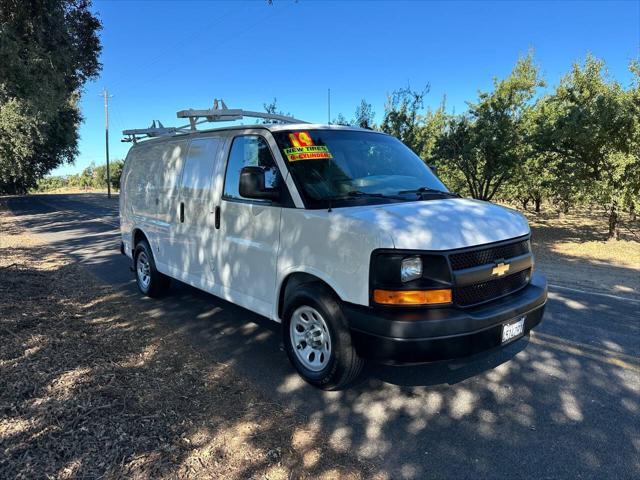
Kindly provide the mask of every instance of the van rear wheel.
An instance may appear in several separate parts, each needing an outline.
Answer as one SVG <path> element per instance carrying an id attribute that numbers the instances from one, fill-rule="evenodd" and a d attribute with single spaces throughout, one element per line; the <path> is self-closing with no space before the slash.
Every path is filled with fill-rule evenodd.
<path id="1" fill-rule="evenodd" d="M 364 362 L 357 354 L 351 342 L 351 336 L 338 299 L 328 288 L 319 283 L 308 283 L 299 285 L 294 293 L 287 298 L 283 326 L 283 341 L 288 357 L 304 380 L 317 387 L 326 390 L 337 390 L 345 387 L 356 379 L 362 369 Z"/>
<path id="2" fill-rule="evenodd" d="M 147 241 L 143 240 L 136 245 L 134 253 L 134 267 L 137 286 L 141 293 L 150 297 L 158 297 L 163 295 L 168 290 L 170 282 L 169 278 L 161 273 L 157 270 L 151 249 Z"/>

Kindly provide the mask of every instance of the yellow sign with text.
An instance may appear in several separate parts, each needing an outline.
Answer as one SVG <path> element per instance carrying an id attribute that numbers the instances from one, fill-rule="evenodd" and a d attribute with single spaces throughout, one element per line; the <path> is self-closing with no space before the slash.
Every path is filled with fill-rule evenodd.
<path id="1" fill-rule="evenodd" d="M 290 162 L 303 160 L 324 159 L 332 159 L 333 157 L 326 146 L 317 146 L 313 145 L 311 146 L 306 146 L 292 147 L 284 149 L 284 152 L 287 158 Z"/>
<path id="2" fill-rule="evenodd" d="M 332 159 L 333 157 L 326 146 L 317 146 L 308 132 L 303 131 L 301 132 L 294 132 L 289 134 L 289 139 L 292 146 L 283 150 L 287 158 L 290 162 L 302 160 L 325 159 Z"/>

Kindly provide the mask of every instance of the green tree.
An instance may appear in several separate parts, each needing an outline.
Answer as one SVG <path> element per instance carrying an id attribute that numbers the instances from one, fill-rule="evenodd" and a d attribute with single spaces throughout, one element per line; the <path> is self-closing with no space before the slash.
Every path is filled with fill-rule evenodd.
<path id="1" fill-rule="evenodd" d="M 107 179 L 106 164 L 104 165 L 95 166 L 92 173 L 91 178 L 91 187 L 97 189 L 107 189 Z"/>
<path id="2" fill-rule="evenodd" d="M 437 175 L 445 184 L 451 190 L 464 195 L 469 195 L 470 191 L 468 187 L 464 176 L 455 163 L 447 159 L 441 158 L 438 154 L 438 146 L 441 139 L 448 132 L 447 128 L 453 117 L 446 114 L 445 106 L 445 100 L 444 98 L 438 108 L 434 110 L 430 109 L 423 115 L 422 125 L 419 131 L 421 149 L 420 156 L 431 166 L 437 167 Z"/>
<path id="3" fill-rule="evenodd" d="M 79 184 L 78 186 L 85 189 L 90 188 L 94 186 L 94 177 L 95 165 L 92 161 L 92 163 L 82 171 L 79 177 Z"/>
<path id="4" fill-rule="evenodd" d="M 112 189 L 119 190 L 120 186 L 120 182 L 124 166 L 124 160 L 117 159 L 110 163 L 110 173 L 111 185 Z"/>
<path id="5" fill-rule="evenodd" d="M 470 193 L 476 199 L 491 200 L 503 184 L 514 175 L 517 166 L 523 163 L 531 153 L 531 149 L 526 142 L 526 121 L 527 115 L 532 106 L 531 102 L 538 88 L 544 85 L 539 76 L 539 68 L 534 64 L 532 53 L 519 59 L 510 75 L 503 80 L 494 79 L 494 88 L 492 92 L 480 92 L 477 102 L 469 104 L 469 111 L 462 115 L 449 117 L 444 132 L 437 143 L 434 154 L 440 161 L 458 169 L 464 177 Z"/>
<path id="6" fill-rule="evenodd" d="M 445 109 L 445 100 L 444 98 L 437 109 L 433 110 L 430 107 L 421 118 L 421 127 L 419 131 L 421 150 L 419 153 L 424 160 L 431 161 L 438 140 L 444 133 L 447 122 L 447 115 Z"/>
<path id="7" fill-rule="evenodd" d="M 533 203 L 535 211 L 540 212 L 543 199 L 553 199 L 560 205 L 560 195 L 570 190 L 571 184 L 566 185 L 558 179 L 558 156 L 541 148 L 537 142 L 539 135 L 539 126 L 542 118 L 546 118 L 545 98 L 542 98 L 528 111 L 524 118 L 525 132 L 523 149 L 526 153 L 521 162 L 516 165 L 514 173 L 505 183 L 499 196 L 504 199 L 518 202 L 523 210 L 527 210 L 529 204 Z"/>
<path id="8" fill-rule="evenodd" d="M 370 129 L 375 129 L 375 122 L 374 124 L 375 113 L 371 104 L 370 104 L 364 99 L 362 99 L 355 112 L 355 118 L 352 123 L 357 126 L 361 128 Z"/>
<path id="9" fill-rule="evenodd" d="M 52 191 L 66 187 L 68 184 L 68 177 L 62 176 L 48 176 L 38 180 L 36 190 L 42 192 Z"/>
<path id="10" fill-rule="evenodd" d="M 627 109 L 627 117 L 630 124 L 629 150 L 634 159 L 634 161 L 630 168 L 629 176 L 625 185 L 623 197 L 623 205 L 628 209 L 631 219 L 635 222 L 637 212 L 640 208 L 640 61 L 637 60 L 630 63 L 629 69 L 633 75 L 631 84 L 626 96 L 625 105 Z"/>
<path id="11" fill-rule="evenodd" d="M 380 129 L 384 132 L 389 134 L 399 139 L 406 145 L 419 155 L 422 153 L 424 145 L 424 139 L 421 133 L 424 123 L 424 118 L 422 113 L 424 106 L 424 98 L 429 91 L 428 84 L 424 89 L 419 91 L 411 89 L 411 87 L 402 88 L 394 91 L 387 99 L 384 117 Z"/>
<path id="12" fill-rule="evenodd" d="M 274 97 L 273 101 L 269 103 L 264 103 L 263 106 L 266 113 L 277 115 L 287 116 L 291 116 L 290 112 L 285 113 L 278 108 L 277 102 L 277 98 Z M 262 123 L 264 124 L 281 123 L 277 120 L 264 119 Z"/>
<path id="13" fill-rule="evenodd" d="M 638 97 L 638 84 L 637 73 L 631 88 L 626 92 L 619 83 L 609 78 L 603 61 L 589 55 L 583 64 L 574 64 L 571 71 L 563 78 L 548 102 L 548 116 L 541 128 L 541 142 L 548 151 L 559 156 L 561 160 L 558 175 L 569 174 L 574 176 L 585 194 L 605 207 L 608 213 L 609 225 L 608 238 L 618 237 L 620 209 L 637 195 L 640 188 L 640 161 L 638 147 L 638 119 L 640 112 Z"/>
<path id="14" fill-rule="evenodd" d="M 450 115 L 445 118 L 444 127 L 435 144 L 432 155 L 434 163 L 438 166 L 438 173 L 448 187 L 452 190 L 474 196 L 474 186 L 469 176 L 462 167 L 473 156 L 472 145 L 472 126 L 470 118 L 465 115 Z"/>
<path id="15" fill-rule="evenodd" d="M 38 180 L 36 190 L 39 191 L 48 191 L 65 188 L 90 188 L 106 189 L 107 183 L 106 164 L 96 166 L 92 163 L 89 167 L 85 168 L 81 174 L 66 175 L 60 176 L 46 176 Z M 124 164 L 123 160 L 117 159 L 110 162 L 110 177 L 112 189 L 119 189 L 120 180 Z"/>
<path id="16" fill-rule="evenodd" d="M 535 212 L 539 213 L 541 210 L 542 200 L 553 197 L 553 188 L 561 186 L 556 183 L 556 177 L 554 171 L 555 162 L 552 155 L 531 155 L 520 164 L 515 167 L 514 174 L 503 186 L 501 198 L 518 202 L 523 210 L 527 210 L 530 203 L 532 202 Z"/>
<path id="17" fill-rule="evenodd" d="M 92 187 L 99 189 L 107 189 L 107 177 L 106 164 L 94 167 L 92 174 Z M 122 160 L 117 159 L 110 162 L 110 181 L 112 189 L 119 189 L 120 179 L 124 163 L 124 161 Z"/>
<path id="18" fill-rule="evenodd" d="M 27 2 L 16 0 L 0 0 L 0 124 L 0 192 L 24 193 L 49 171 L 66 161 L 72 162 L 77 151 L 77 128 L 81 120 L 78 105 L 79 93 L 84 82 L 97 75 L 101 67 L 98 59 L 100 45 L 97 33 L 101 24 L 90 10 L 90 0 L 34 0 Z"/>
<path id="19" fill-rule="evenodd" d="M 342 113 L 339 113 L 337 117 L 334 118 L 331 122 L 331 124 L 336 125 L 346 126 L 350 126 L 351 124 Z"/>

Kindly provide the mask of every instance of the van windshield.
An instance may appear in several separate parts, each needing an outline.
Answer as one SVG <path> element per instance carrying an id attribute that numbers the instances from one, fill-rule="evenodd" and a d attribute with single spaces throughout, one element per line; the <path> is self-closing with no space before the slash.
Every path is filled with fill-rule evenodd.
<path id="1" fill-rule="evenodd" d="M 331 129 L 312 129 L 273 132 L 276 141 L 308 208 L 323 208 L 331 205 L 336 206 L 412 201 L 425 192 L 442 196 L 449 196 L 447 189 L 418 156 L 396 138 L 375 132 Z"/>

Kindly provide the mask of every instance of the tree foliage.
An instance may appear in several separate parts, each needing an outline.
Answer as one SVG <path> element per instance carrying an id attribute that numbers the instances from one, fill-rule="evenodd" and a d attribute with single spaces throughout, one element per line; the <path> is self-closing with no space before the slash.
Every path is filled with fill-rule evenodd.
<path id="1" fill-rule="evenodd" d="M 422 90 L 414 90 L 409 86 L 396 90 L 389 95 L 385 107 L 385 114 L 380 129 L 384 132 L 389 134 L 399 139 L 415 152 L 419 154 L 422 152 L 424 139 L 421 133 L 424 123 L 424 119 L 422 114 L 424 107 L 424 98 L 428 93 L 430 88 L 427 84 Z"/>
<path id="2" fill-rule="evenodd" d="M 370 129 L 375 129 L 375 113 L 371 104 L 364 99 L 362 99 L 355 112 L 355 118 L 353 124 L 361 128 Z"/>
<path id="3" fill-rule="evenodd" d="M 436 110 L 423 108 L 429 87 L 417 91 L 407 87 L 396 90 L 387 97 L 382 122 L 377 128 L 400 139 L 426 162 L 437 166 L 439 177 L 453 190 L 484 200 L 498 199 L 518 202 L 524 210 L 531 205 L 539 212 L 544 200 L 554 203 L 559 212 L 566 212 L 576 204 L 599 204 L 607 210 L 609 217 L 609 237 L 617 236 L 620 211 L 626 209 L 634 219 L 640 206 L 640 62 L 631 62 L 632 81 L 627 88 L 608 77 L 604 62 L 590 55 L 581 63 L 576 63 L 554 89 L 540 96 L 538 90 L 545 86 L 531 52 L 518 60 L 512 72 L 505 79 L 494 79 L 492 91 L 480 92 L 476 101 L 468 103 L 468 109 L 460 114 L 447 114 L 444 100 Z M 374 115 L 372 106 L 363 99 L 351 124 L 372 127 Z M 347 123 L 342 115 L 333 123 Z"/>
<path id="4" fill-rule="evenodd" d="M 527 116 L 532 108 L 532 100 L 538 87 L 543 86 L 538 67 L 534 64 L 532 54 L 519 59 L 510 75 L 504 80 L 494 80 L 494 90 L 490 92 L 480 92 L 478 100 L 474 103 L 469 103 L 468 113 L 458 116 L 452 116 L 448 121 L 444 132 L 438 140 L 435 150 L 435 156 L 443 163 L 449 163 L 462 173 L 472 197 L 490 201 L 506 181 L 513 176 L 517 166 L 522 164 L 531 153 L 531 147 L 526 142 L 526 134 Z"/>
<path id="5" fill-rule="evenodd" d="M 269 103 L 264 103 L 263 106 L 266 113 L 275 115 L 288 116 L 290 117 L 292 115 L 289 112 L 285 113 L 281 110 L 279 108 L 277 104 L 277 98 L 274 97 L 273 101 Z M 278 120 L 264 119 L 262 123 L 265 124 L 280 123 Z"/>
<path id="6" fill-rule="evenodd" d="M 609 78 L 602 60 L 588 56 L 583 64 L 574 64 L 570 72 L 562 79 L 555 92 L 545 102 L 544 116 L 540 118 L 538 143 L 541 149 L 561 158 L 556 178 L 572 177 L 575 188 L 588 198 L 605 206 L 609 214 L 609 237 L 617 236 L 619 211 L 622 206 L 634 203 L 640 189 L 640 153 L 638 149 L 638 84 L 637 79 L 629 90 L 625 91 L 619 83 Z"/>
<path id="7" fill-rule="evenodd" d="M 331 124 L 336 125 L 347 126 L 351 126 L 351 124 L 342 113 L 339 113 L 331 122 Z"/>
<path id="8" fill-rule="evenodd" d="M 35 190 L 42 192 L 65 189 L 99 189 L 103 190 L 107 189 L 107 185 L 106 164 L 97 166 L 92 163 L 80 173 L 71 175 L 53 176 L 46 176 L 38 181 Z M 124 164 L 123 160 L 116 159 L 110 162 L 110 176 L 111 186 L 113 190 L 118 190 L 121 176 Z"/>
<path id="9" fill-rule="evenodd" d="M 97 33 L 101 22 L 91 13 L 89 0 L 36 0 L 25 2 L 14 0 L 0 0 L 0 122 L 0 192 L 23 193 L 33 186 L 39 178 L 66 161 L 72 162 L 77 152 L 78 126 L 82 118 L 78 108 L 80 89 L 87 80 L 96 76 L 101 68 L 98 58 L 100 45 Z"/>

